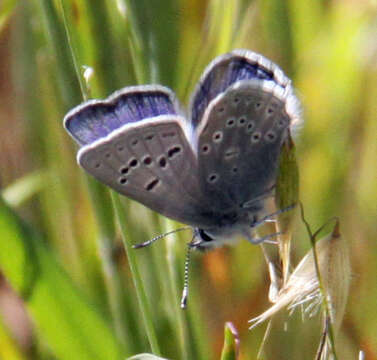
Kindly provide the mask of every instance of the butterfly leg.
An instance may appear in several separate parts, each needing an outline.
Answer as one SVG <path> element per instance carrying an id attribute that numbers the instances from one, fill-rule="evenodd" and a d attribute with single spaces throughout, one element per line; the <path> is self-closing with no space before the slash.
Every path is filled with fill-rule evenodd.
<path id="1" fill-rule="evenodd" d="M 282 234 L 282 232 L 277 232 L 258 238 L 248 237 L 248 241 L 253 244 L 256 245 L 263 243 L 268 243 L 275 244 L 278 242 L 271 240 L 269 240 L 277 236 Z"/>
<path id="2" fill-rule="evenodd" d="M 273 213 L 269 214 L 265 216 L 259 220 L 251 224 L 251 228 L 255 228 L 261 225 L 266 222 L 273 222 L 277 220 L 271 219 L 275 216 L 279 215 L 292 209 L 297 205 L 295 204 L 291 204 L 293 205 L 288 206 Z"/>

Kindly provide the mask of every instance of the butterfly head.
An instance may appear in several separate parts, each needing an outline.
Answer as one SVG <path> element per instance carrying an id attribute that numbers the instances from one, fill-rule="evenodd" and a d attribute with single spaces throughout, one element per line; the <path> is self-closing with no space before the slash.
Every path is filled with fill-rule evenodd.
<path id="1" fill-rule="evenodd" d="M 254 242 L 255 234 L 253 227 L 251 222 L 238 221 L 232 224 L 228 224 L 225 226 L 214 227 L 205 229 L 201 228 L 194 228 L 194 240 L 190 243 L 190 247 L 198 250 L 208 250 L 225 245 L 233 245 L 237 243 L 241 238 L 246 238 L 249 242 Z"/>

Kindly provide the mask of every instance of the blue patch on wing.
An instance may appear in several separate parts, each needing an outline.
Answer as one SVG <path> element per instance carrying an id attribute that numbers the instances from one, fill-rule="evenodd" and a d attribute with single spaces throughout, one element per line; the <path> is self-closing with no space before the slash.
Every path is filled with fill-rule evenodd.
<path id="1" fill-rule="evenodd" d="M 255 79 L 266 80 L 270 80 L 274 81 L 273 73 L 263 68 L 259 64 L 249 62 L 248 59 L 241 57 L 233 57 L 225 61 L 221 62 L 215 65 L 211 71 L 207 75 L 201 83 L 195 94 L 192 102 L 191 117 L 192 124 L 196 127 L 200 121 L 205 110 L 210 102 L 219 94 L 225 91 L 230 86 L 237 81 Z"/>
<path id="2" fill-rule="evenodd" d="M 148 90 L 142 91 L 138 91 L 122 92 L 103 101 L 88 102 L 87 104 L 80 105 L 77 109 L 73 109 L 65 118 L 65 126 L 68 131 L 80 145 L 86 145 L 106 136 L 115 130 L 126 124 L 131 123 L 161 115 L 176 114 L 177 111 L 168 93 L 157 90 Z"/>

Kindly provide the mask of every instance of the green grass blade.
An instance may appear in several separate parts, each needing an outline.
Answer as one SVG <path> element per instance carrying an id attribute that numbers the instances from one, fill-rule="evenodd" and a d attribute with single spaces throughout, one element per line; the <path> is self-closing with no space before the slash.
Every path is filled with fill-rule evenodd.
<path id="1" fill-rule="evenodd" d="M 128 235 L 127 225 L 128 221 L 125 215 L 125 210 L 118 195 L 112 191 L 111 193 L 114 207 L 118 222 L 121 231 L 123 243 L 127 256 L 129 265 L 132 275 L 133 282 L 135 287 L 138 300 L 144 324 L 151 349 L 155 355 L 160 355 L 160 349 L 157 341 L 157 337 L 152 318 L 152 314 L 139 271 L 136 259 L 135 260 L 134 250 L 127 239 Z"/>
<path id="2" fill-rule="evenodd" d="M 238 351 L 239 343 L 238 334 L 233 324 L 228 322 L 225 324 L 224 331 L 224 343 L 221 355 L 221 360 L 237 360 L 238 356 Z"/>
<path id="3" fill-rule="evenodd" d="M 72 355 L 78 359 L 120 359 L 124 357 L 124 351 L 116 339 L 105 319 L 75 286 L 44 244 L 44 240 L 32 229 L 20 220 L 16 214 L 0 198 L 0 226 L 2 230 L 2 240 L 0 244 L 0 266 L 11 285 L 23 298 L 41 336 L 45 339 L 58 359 L 72 359 Z"/>

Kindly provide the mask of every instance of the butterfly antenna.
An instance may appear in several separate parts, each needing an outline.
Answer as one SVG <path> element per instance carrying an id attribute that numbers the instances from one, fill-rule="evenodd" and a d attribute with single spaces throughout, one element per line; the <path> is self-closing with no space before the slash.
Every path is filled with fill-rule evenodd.
<path id="1" fill-rule="evenodd" d="M 187 303 L 189 286 L 189 265 L 190 261 L 191 249 L 190 242 L 187 246 L 187 250 L 186 255 L 184 273 L 184 285 L 181 300 L 181 308 L 184 309 L 187 307 Z M 195 234 L 192 240 L 193 241 L 195 237 Z"/>
<path id="2" fill-rule="evenodd" d="M 185 230 L 191 229 L 191 227 L 182 227 L 168 232 L 163 234 L 161 234 L 149 240 L 142 243 L 133 245 L 132 248 L 136 249 L 145 247 L 150 245 L 156 241 L 167 236 L 171 234 Z"/>

